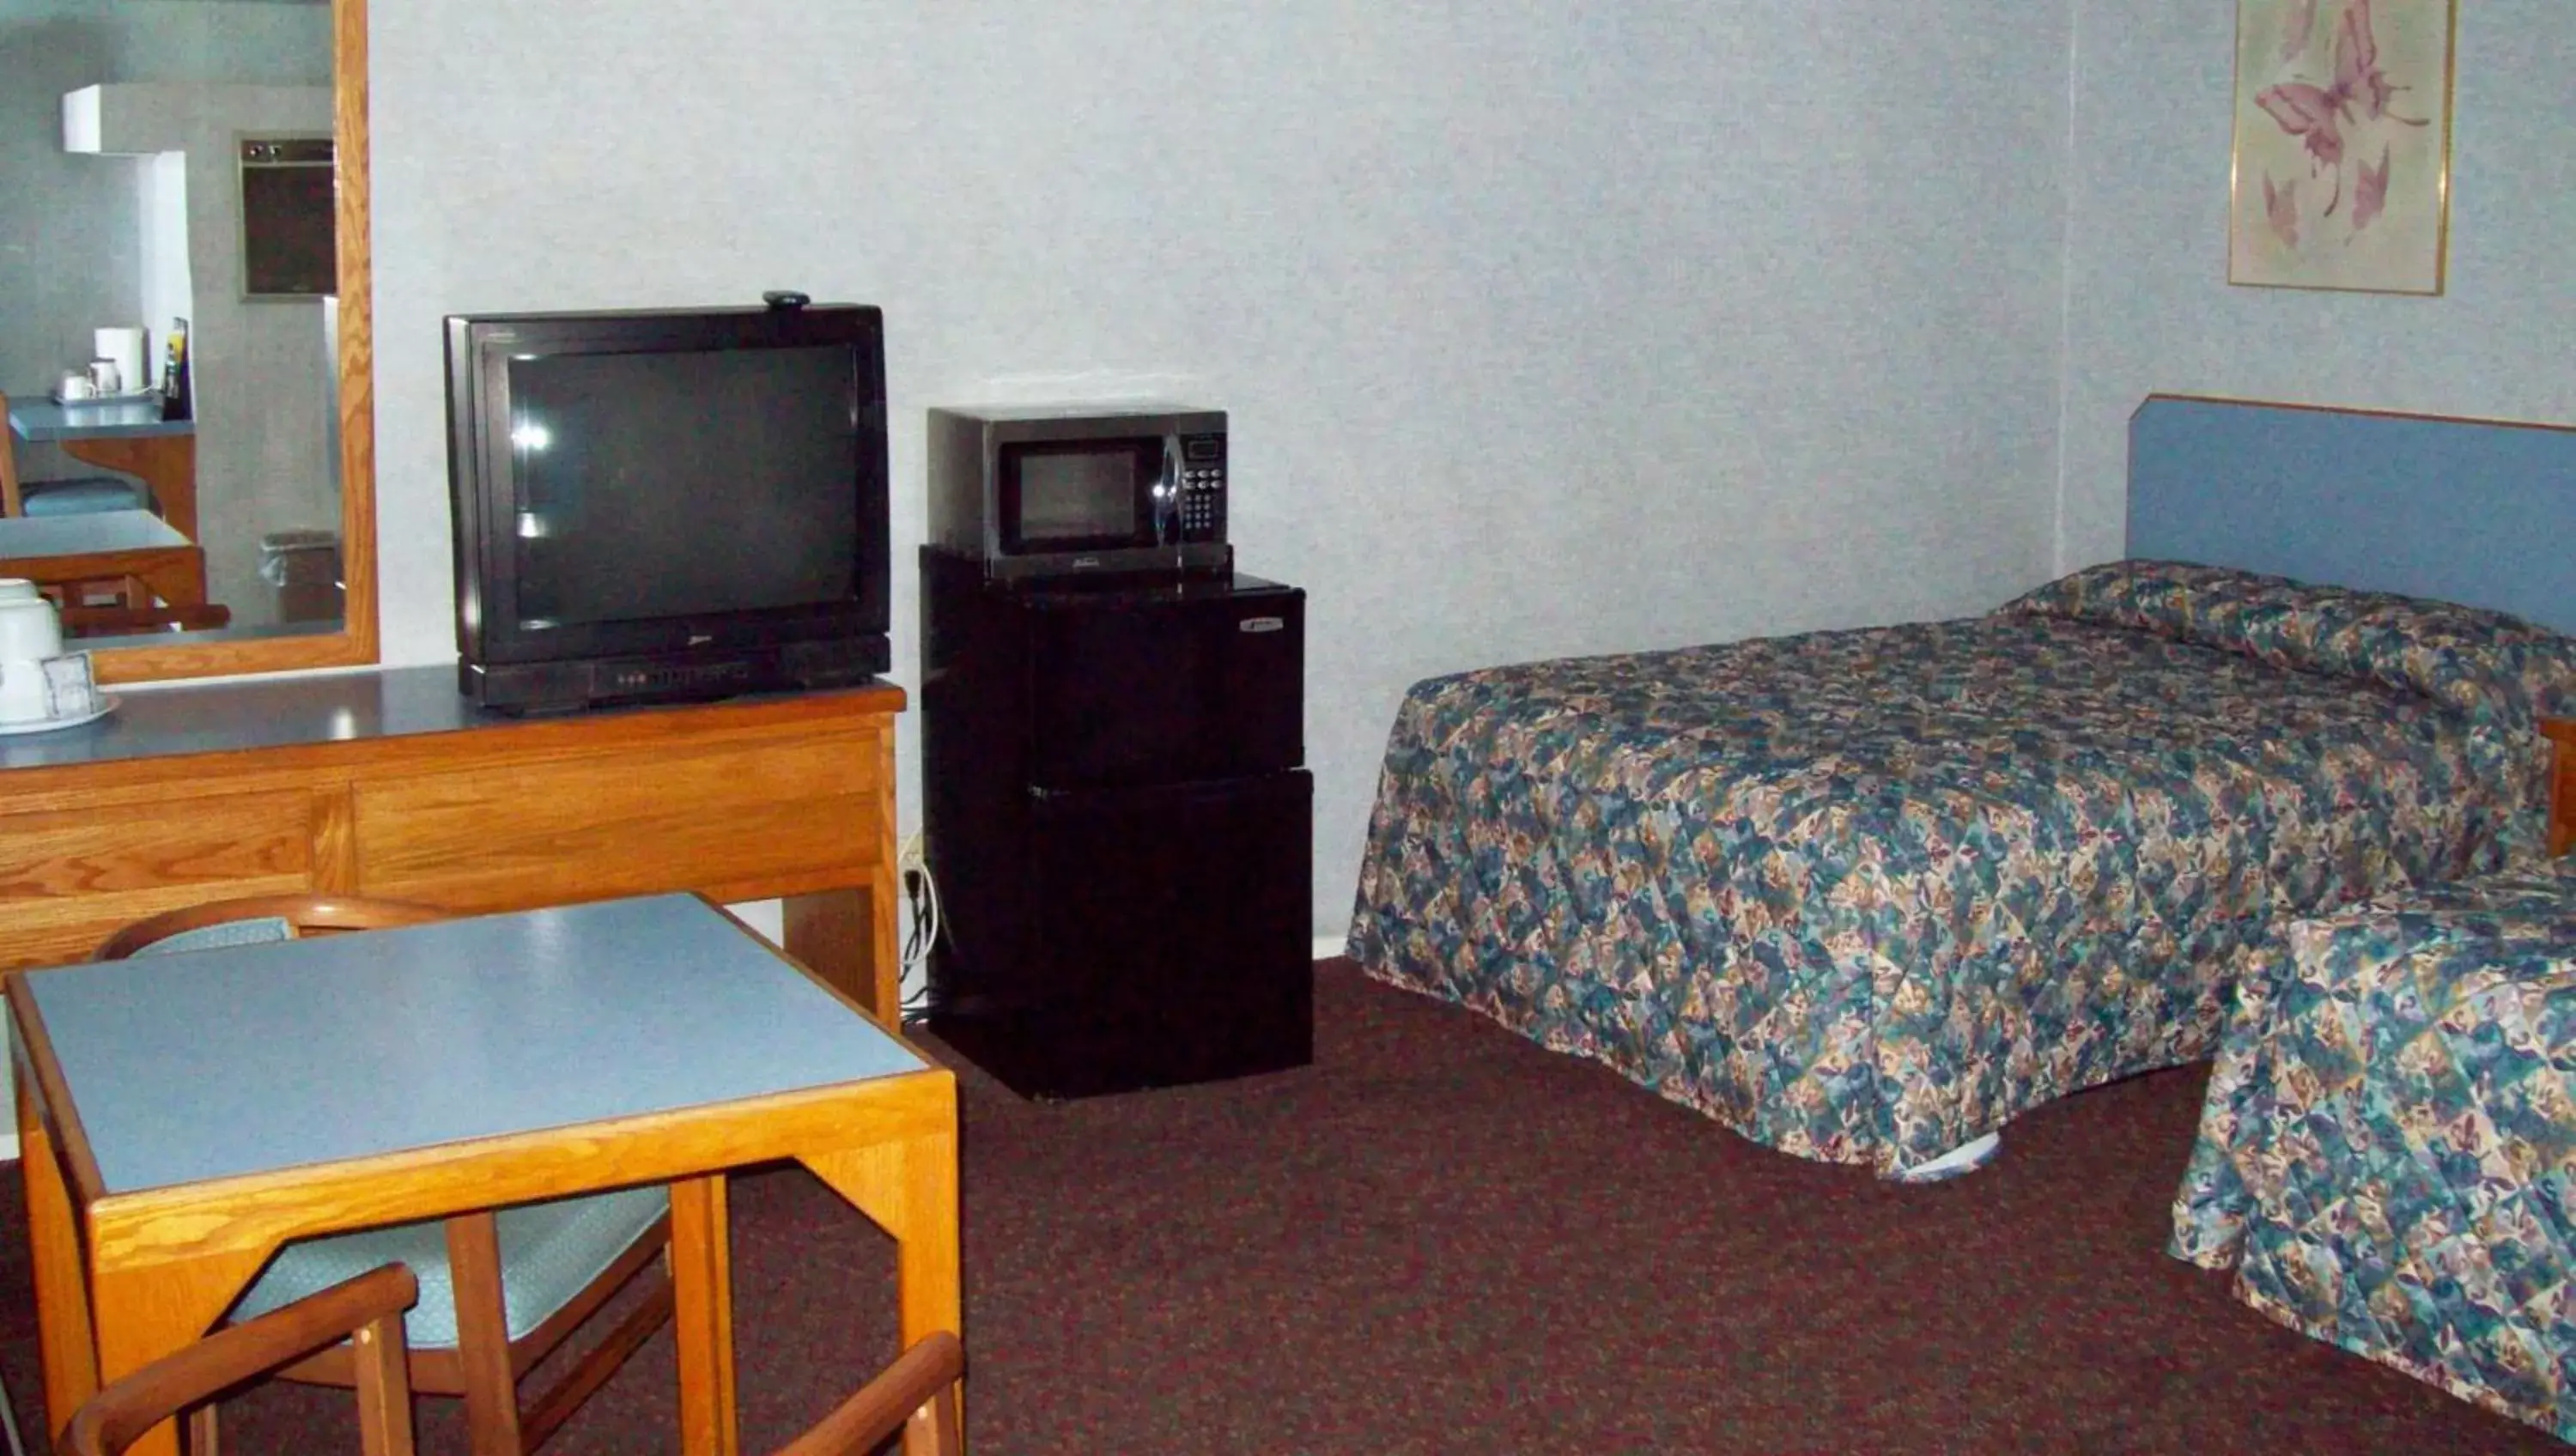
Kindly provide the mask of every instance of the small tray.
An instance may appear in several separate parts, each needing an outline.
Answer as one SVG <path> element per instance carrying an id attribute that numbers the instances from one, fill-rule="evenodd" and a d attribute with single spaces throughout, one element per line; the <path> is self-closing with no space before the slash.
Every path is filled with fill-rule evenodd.
<path id="1" fill-rule="evenodd" d="M 66 398 L 58 392 L 51 394 L 53 402 L 67 409 L 102 408 L 160 401 L 163 393 L 155 387 L 141 390 L 76 399 Z"/>

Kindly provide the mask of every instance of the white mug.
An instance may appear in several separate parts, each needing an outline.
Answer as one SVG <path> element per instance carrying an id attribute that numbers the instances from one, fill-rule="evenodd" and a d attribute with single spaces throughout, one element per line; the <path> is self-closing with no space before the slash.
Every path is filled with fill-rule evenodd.
<path id="1" fill-rule="evenodd" d="M 66 401 L 93 399 L 97 393 L 95 383 L 86 373 L 72 372 L 64 375 L 58 388 L 59 397 Z"/>
<path id="2" fill-rule="evenodd" d="M 102 358 L 91 361 L 88 370 L 88 376 L 97 395 L 104 397 L 117 394 L 123 388 L 118 365 L 114 360 Z"/>
<path id="3" fill-rule="evenodd" d="M 0 578 L 0 660 L 39 660 L 61 654 L 60 622 L 53 603 L 43 597 L 35 582 L 16 578 Z"/>
<path id="4" fill-rule="evenodd" d="M 52 689 L 41 658 L 17 658 L 0 661 L 0 724 L 22 724 L 46 721 L 54 717 Z"/>

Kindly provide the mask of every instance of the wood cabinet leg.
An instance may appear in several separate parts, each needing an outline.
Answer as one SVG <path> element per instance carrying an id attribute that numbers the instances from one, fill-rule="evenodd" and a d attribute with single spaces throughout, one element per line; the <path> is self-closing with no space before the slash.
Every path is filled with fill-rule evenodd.
<path id="1" fill-rule="evenodd" d="M 896 929 L 892 866 L 888 864 L 879 889 L 840 889 L 784 898 L 782 905 L 786 950 L 891 1028 L 900 1024 L 899 954 L 895 946 Z"/>

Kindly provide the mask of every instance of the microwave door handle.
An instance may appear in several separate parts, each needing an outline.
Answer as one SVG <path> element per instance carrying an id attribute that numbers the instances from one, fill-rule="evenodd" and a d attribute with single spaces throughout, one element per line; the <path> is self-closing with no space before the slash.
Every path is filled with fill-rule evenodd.
<path id="1" fill-rule="evenodd" d="M 1177 551 L 1180 544 L 1174 522 L 1179 507 L 1180 471 L 1176 444 L 1168 440 L 1165 444 L 1162 473 L 1154 488 L 1154 529 L 1156 546 L 1170 546 Z"/>

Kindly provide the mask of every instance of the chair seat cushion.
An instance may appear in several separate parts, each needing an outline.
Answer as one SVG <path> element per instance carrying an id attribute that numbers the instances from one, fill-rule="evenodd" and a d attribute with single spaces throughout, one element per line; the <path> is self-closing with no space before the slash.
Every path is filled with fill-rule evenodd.
<path id="1" fill-rule="evenodd" d="M 136 955 L 163 955 L 239 946 L 280 942 L 293 938 L 293 927 L 282 917 L 271 916 L 219 922 L 169 934 L 138 949 Z"/>
<path id="2" fill-rule="evenodd" d="M 25 482 L 21 492 L 25 516 L 65 515 L 152 508 L 152 498 L 141 483 L 116 477 L 84 477 L 69 479 Z"/>
<path id="3" fill-rule="evenodd" d="M 516 1342 L 565 1306 L 669 1209 L 667 1188 L 655 1185 L 502 1209 L 496 1216 L 508 1334 Z M 420 1301 L 405 1317 L 406 1336 L 414 1348 L 454 1348 L 457 1343 L 457 1314 L 443 1220 L 435 1219 L 300 1241 L 285 1246 L 232 1310 L 234 1320 L 249 1319 L 394 1260 L 408 1265 L 418 1278 Z"/>

